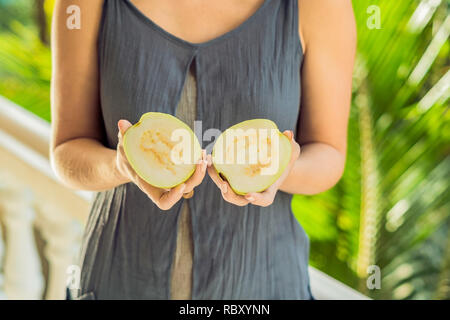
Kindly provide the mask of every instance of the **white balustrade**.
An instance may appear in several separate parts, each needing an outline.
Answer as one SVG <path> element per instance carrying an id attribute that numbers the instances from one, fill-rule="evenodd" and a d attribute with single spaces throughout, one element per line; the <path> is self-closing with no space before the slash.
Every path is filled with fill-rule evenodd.
<path id="1" fill-rule="evenodd" d="M 45 300 L 56 300 L 65 299 L 66 293 L 65 285 L 67 281 L 67 269 L 69 266 L 77 263 L 76 258 L 77 258 L 82 234 L 82 225 L 69 216 L 65 214 L 61 208 L 51 203 L 46 203 L 38 206 L 37 212 L 36 227 L 40 230 L 42 235 L 45 240 L 45 245 L 43 251 L 45 257 L 48 263 L 48 271 L 47 288 L 45 296 Z"/>
<path id="2" fill-rule="evenodd" d="M 4 300 L 6 299 L 6 295 L 4 291 L 4 273 L 3 275 L 4 269 L 3 265 L 4 251 L 4 247 L 3 228 L 4 227 L 2 224 L 0 218 L 0 300 Z"/>
<path id="3" fill-rule="evenodd" d="M 0 96 L 0 224 L 3 225 L 4 253 L 0 268 L 3 284 L 0 277 L 0 299 L 64 299 L 67 276 L 66 270 L 70 265 L 75 263 L 81 238 L 83 225 L 87 218 L 91 197 L 90 193 L 76 192 L 61 185 L 54 176 L 49 163 L 48 155 L 50 128 L 48 123 Z M 38 236 L 42 241 L 37 242 Z"/>
<path id="4" fill-rule="evenodd" d="M 33 227 L 35 215 L 31 190 L 23 189 L 8 188 L 0 193 L 0 200 L 2 216 L 2 222 L 5 227 L 5 249 L 4 264 L 3 268 L 4 272 L 4 291 L 8 299 L 41 299 L 44 285 L 41 269 L 41 263 L 35 241 Z"/>

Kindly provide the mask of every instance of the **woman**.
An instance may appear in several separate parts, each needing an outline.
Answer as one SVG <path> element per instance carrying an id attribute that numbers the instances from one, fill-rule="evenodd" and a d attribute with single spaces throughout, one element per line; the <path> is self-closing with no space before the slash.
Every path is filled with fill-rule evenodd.
<path id="1" fill-rule="evenodd" d="M 352 8 L 350 0 L 284 0 L 198 0 L 94 0 L 61 0 L 56 3 L 53 28 L 53 59 L 52 104 L 53 130 L 51 155 L 54 168 L 61 181 L 72 188 L 98 191 L 89 217 L 82 249 L 80 299 L 310 299 L 308 268 L 309 243 L 307 236 L 292 214 L 290 204 L 292 194 L 316 194 L 332 187 L 341 177 L 345 162 L 347 125 L 351 93 L 351 83 L 356 37 Z M 192 126 L 195 119 L 201 121 L 203 130 L 214 128 L 222 131 L 234 124 L 247 119 L 266 118 L 273 120 L 291 140 L 294 151 L 289 166 L 278 181 L 262 193 L 238 196 L 212 167 L 209 156 L 204 155 L 193 176 L 183 184 L 170 190 L 157 189 L 141 180 L 131 168 L 123 154 L 122 135 L 148 110 L 175 114 Z M 81 13 L 81 29 L 66 29 L 67 6 L 77 4 Z"/>

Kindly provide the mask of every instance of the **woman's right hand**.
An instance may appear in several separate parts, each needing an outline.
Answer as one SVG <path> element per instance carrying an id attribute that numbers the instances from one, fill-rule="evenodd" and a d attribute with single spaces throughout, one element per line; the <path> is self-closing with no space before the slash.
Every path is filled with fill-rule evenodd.
<path id="1" fill-rule="evenodd" d="M 197 165 L 194 174 L 185 182 L 171 189 L 163 189 L 152 186 L 139 177 L 129 163 L 125 154 L 123 146 L 123 137 L 125 133 L 132 125 L 128 120 L 121 120 L 117 123 L 119 128 L 117 149 L 116 166 L 117 170 L 125 181 L 133 182 L 143 192 L 162 210 L 168 210 L 182 198 L 184 194 L 191 194 L 194 188 L 200 184 L 205 176 L 207 164 L 205 151 L 202 152 L 202 158 Z"/>

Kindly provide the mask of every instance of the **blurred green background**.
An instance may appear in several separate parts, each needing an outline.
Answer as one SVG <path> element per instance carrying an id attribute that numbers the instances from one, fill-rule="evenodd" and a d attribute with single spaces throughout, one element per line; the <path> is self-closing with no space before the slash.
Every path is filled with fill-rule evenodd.
<path id="1" fill-rule="evenodd" d="M 343 178 L 333 189 L 316 196 L 295 196 L 292 203 L 294 212 L 311 239 L 310 264 L 375 299 L 450 299 L 450 114 L 449 110 L 450 82 L 450 4 L 449 0 L 353 0 L 358 30 L 358 52 L 354 75 L 353 97 L 349 128 L 347 165 Z M 49 94 L 51 71 L 51 58 L 49 46 L 50 19 L 54 0 L 0 0 L 0 94 L 50 122 Z M 367 267 L 375 264 L 381 268 L 381 289 L 369 290 L 366 285 Z M 372 5 L 376 5 L 381 15 L 381 28 L 371 29 Z"/>

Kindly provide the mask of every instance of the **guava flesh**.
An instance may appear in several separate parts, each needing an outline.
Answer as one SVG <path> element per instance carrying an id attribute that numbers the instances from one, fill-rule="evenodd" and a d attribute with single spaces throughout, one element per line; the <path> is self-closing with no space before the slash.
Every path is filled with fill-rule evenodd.
<path id="1" fill-rule="evenodd" d="M 286 168 L 290 160 L 292 150 L 291 143 L 288 138 L 279 131 L 277 126 L 273 121 L 266 119 L 254 119 L 239 123 L 231 127 L 219 136 L 213 148 L 212 160 L 215 168 L 229 183 L 232 189 L 237 193 L 242 195 L 252 192 L 260 192 L 265 190 L 279 178 Z"/>
<path id="2" fill-rule="evenodd" d="M 201 159 L 201 147 L 198 140 L 191 129 L 183 122 L 175 117 L 168 114 L 154 112 L 150 112 L 145 114 L 141 117 L 140 121 L 128 129 L 125 134 L 123 144 L 125 153 L 130 164 L 137 174 L 148 183 L 156 187 L 163 188 L 172 188 L 184 182 L 192 175 L 195 170 L 196 163 Z"/>

